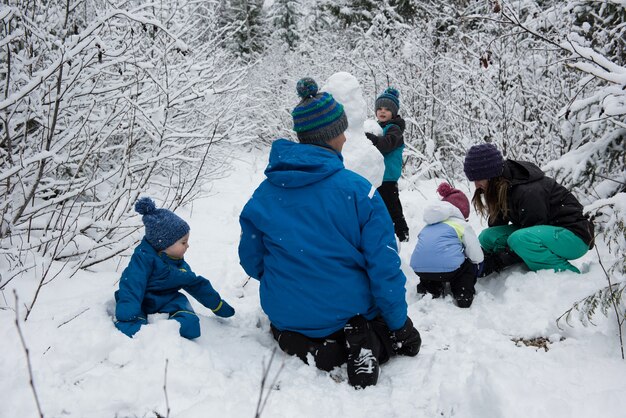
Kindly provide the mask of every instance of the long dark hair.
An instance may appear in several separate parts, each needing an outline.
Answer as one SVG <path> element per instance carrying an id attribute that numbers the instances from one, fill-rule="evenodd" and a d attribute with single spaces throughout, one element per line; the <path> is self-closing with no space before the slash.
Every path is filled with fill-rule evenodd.
<path id="1" fill-rule="evenodd" d="M 503 217 L 504 221 L 508 219 L 508 191 L 510 184 L 509 180 L 501 176 L 489 179 L 486 192 L 481 189 L 476 190 L 472 199 L 473 206 L 480 215 L 488 218 L 488 223 L 490 224 L 499 217 Z"/>

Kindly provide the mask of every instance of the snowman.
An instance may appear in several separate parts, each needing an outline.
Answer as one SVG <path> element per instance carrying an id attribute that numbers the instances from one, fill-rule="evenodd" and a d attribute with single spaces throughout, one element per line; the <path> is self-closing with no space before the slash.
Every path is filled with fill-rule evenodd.
<path id="1" fill-rule="evenodd" d="M 376 189 L 382 184 L 383 176 L 385 169 L 383 156 L 365 135 L 366 131 L 382 136 L 382 129 L 375 120 L 366 120 L 367 106 L 363 96 L 361 86 L 355 77 L 346 72 L 339 72 L 332 75 L 325 84 L 323 90 L 331 94 L 335 100 L 342 104 L 348 120 L 348 128 L 345 132 L 346 142 L 343 147 L 342 154 L 344 158 L 344 164 L 346 168 L 359 174 L 367 179 Z"/>

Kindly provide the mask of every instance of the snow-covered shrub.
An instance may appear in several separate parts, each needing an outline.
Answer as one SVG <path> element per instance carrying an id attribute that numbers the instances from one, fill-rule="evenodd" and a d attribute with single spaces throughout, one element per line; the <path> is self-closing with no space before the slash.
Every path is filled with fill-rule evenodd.
<path id="1" fill-rule="evenodd" d="M 536 29 L 539 21 L 559 22 L 561 26 L 557 28 L 557 38 L 544 40 L 566 52 L 566 64 L 580 74 L 576 89 L 570 101 L 564 105 L 561 111 L 563 137 L 566 141 L 567 152 L 543 166 L 565 185 L 576 190 L 586 206 L 585 210 L 592 218 L 596 227 L 596 239 L 601 238 L 609 249 L 612 259 L 599 260 L 606 272 L 608 285 L 574 305 L 566 314 L 568 318 L 572 310 L 577 310 L 583 323 L 590 322 L 599 308 L 604 315 L 615 314 L 620 332 L 626 318 L 626 280 L 626 56 L 625 52 L 626 40 L 626 6 L 623 2 L 613 1 L 601 2 L 581 1 L 556 5 L 534 16 L 526 25 L 518 25 L 521 29 L 541 38 Z"/>
<path id="2" fill-rule="evenodd" d="M 2 197 L 0 204 L 0 265 L 14 272 L 2 284 L 21 271 L 32 269 L 35 259 L 71 261 L 73 268 L 87 267 L 121 252 L 135 242 L 138 223 L 127 219 L 139 194 L 148 192 L 156 197 L 160 205 L 173 209 L 195 198 L 200 186 L 224 168 L 220 149 L 236 117 L 231 107 L 243 73 L 240 66 L 221 52 L 219 38 L 229 27 L 217 27 L 207 10 L 216 6 L 211 2 L 181 2 L 143 5 L 139 2 L 125 2 L 122 10 L 96 0 L 83 2 L 79 8 L 62 1 L 49 1 L 46 7 L 31 7 L 29 2 L 16 2 L 0 10 L 1 30 L 4 45 L 0 50 L 0 60 L 3 64 L 0 110 L 0 190 Z"/>

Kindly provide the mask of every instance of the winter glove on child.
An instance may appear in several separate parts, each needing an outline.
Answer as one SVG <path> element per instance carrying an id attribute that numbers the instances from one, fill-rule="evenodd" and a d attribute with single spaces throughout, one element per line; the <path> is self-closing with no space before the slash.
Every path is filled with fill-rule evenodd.
<path id="1" fill-rule="evenodd" d="M 395 353 L 399 355 L 416 356 L 420 350 L 421 344 L 421 338 L 419 332 L 414 327 L 411 319 L 408 317 L 403 327 L 390 333 L 390 337 L 392 341 L 392 346 Z"/>
<path id="2" fill-rule="evenodd" d="M 235 312 L 234 308 L 229 305 L 226 301 L 222 300 L 220 300 L 220 301 L 216 308 L 211 310 L 213 313 L 218 316 L 226 318 L 229 317 L 234 316 Z"/>
<path id="3" fill-rule="evenodd" d="M 376 145 L 379 139 L 379 138 L 377 135 L 367 132 L 365 134 L 368 139 L 375 145 Z"/>
<path id="4" fill-rule="evenodd" d="M 120 331 L 126 335 L 132 338 L 134 334 L 138 332 L 142 325 L 147 324 L 147 320 L 142 317 L 138 317 L 137 319 L 128 321 L 115 321 L 115 327 Z"/>

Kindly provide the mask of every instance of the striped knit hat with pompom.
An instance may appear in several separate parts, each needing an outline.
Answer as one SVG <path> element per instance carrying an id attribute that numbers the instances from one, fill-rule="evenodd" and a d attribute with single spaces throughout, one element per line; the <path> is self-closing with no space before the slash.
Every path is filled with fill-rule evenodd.
<path id="1" fill-rule="evenodd" d="M 437 191 L 442 197 L 442 200 L 450 203 L 459 209 L 465 219 L 469 218 L 469 201 L 465 194 L 461 191 L 453 187 L 449 184 L 447 182 L 443 182 L 438 186 Z"/>
<path id="2" fill-rule="evenodd" d="M 294 129 L 300 142 L 307 144 L 318 144 L 322 145 L 343 133 L 348 128 L 348 121 L 342 105 L 334 100 L 333 96 L 326 92 L 318 93 L 318 84 L 311 78 L 304 78 L 297 82 L 296 88 L 298 95 L 302 100 L 292 111 L 292 115 L 294 123 Z"/>
<path id="3" fill-rule="evenodd" d="M 396 117 L 398 114 L 400 106 L 399 96 L 400 94 L 398 90 L 392 87 L 388 87 L 375 101 L 375 110 L 385 107 L 391 111 L 393 117 Z"/>
<path id="4" fill-rule="evenodd" d="M 169 210 L 161 208 L 157 209 L 153 200 L 147 197 L 138 200 L 135 205 L 135 211 L 143 216 L 142 220 L 145 226 L 145 238 L 152 247 L 157 251 L 161 251 L 166 249 L 175 243 L 190 231 L 189 225 L 181 218 Z"/>

